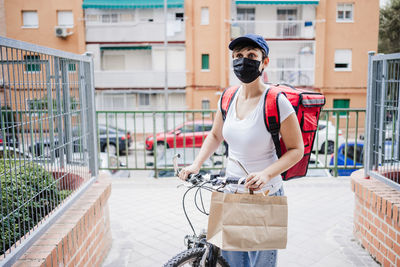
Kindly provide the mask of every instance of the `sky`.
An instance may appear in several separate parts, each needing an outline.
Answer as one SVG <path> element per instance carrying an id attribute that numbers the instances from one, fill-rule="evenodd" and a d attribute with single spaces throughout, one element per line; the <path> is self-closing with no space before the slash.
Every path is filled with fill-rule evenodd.
<path id="1" fill-rule="evenodd" d="M 381 7 L 388 3 L 390 1 L 388 0 L 380 0 L 380 5 Z"/>

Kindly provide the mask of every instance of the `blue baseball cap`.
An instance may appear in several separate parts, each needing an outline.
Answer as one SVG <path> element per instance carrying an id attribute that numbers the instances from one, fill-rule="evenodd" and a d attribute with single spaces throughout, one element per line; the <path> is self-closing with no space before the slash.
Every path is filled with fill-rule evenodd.
<path id="1" fill-rule="evenodd" d="M 265 51 L 266 56 L 268 56 L 269 52 L 269 47 L 267 43 L 262 36 L 254 34 L 246 34 L 246 35 L 239 37 L 230 42 L 229 47 L 230 50 L 233 50 L 235 46 L 242 42 L 251 43 L 255 44 L 257 46 Z"/>

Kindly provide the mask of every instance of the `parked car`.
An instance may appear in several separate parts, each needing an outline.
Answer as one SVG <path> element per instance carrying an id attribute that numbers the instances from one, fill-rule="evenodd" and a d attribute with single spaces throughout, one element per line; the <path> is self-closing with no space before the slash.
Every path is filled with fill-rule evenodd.
<path id="1" fill-rule="evenodd" d="M 132 138 L 130 132 L 122 129 L 118 129 L 110 126 L 108 128 L 104 125 L 98 125 L 98 136 L 100 144 L 100 152 L 107 152 L 111 155 L 117 155 L 117 134 L 118 138 L 119 153 L 127 153 L 130 146 L 132 142 Z M 44 156 L 49 157 L 51 153 L 51 143 L 49 138 L 42 141 L 38 141 L 29 147 L 29 151 L 37 156 L 46 155 Z M 79 128 L 75 127 L 72 130 L 73 152 L 80 152 L 81 148 L 81 142 L 83 137 L 79 136 L 81 135 Z M 58 157 L 60 153 L 59 142 L 57 135 L 54 138 L 55 157 Z M 108 147 L 107 144 L 107 139 L 108 141 Z"/>
<path id="2" fill-rule="evenodd" d="M 0 132 L 0 146 L 12 147 L 19 148 L 19 141 L 17 133 L 12 133 L 12 131 L 5 131 L 5 135 L 3 135 L 3 131 L 1 129 Z"/>
<path id="3" fill-rule="evenodd" d="M 364 144 L 362 141 L 358 142 L 357 143 L 357 148 L 355 142 L 348 142 L 347 147 L 347 156 L 346 161 L 345 160 L 345 152 L 346 152 L 345 148 L 346 144 L 344 142 L 338 149 L 337 166 L 340 167 L 346 166 L 345 165 L 345 161 L 347 166 L 362 166 L 363 164 L 364 152 Z M 357 168 L 352 168 L 348 169 L 338 169 L 338 175 L 341 176 L 347 176 L 351 175 L 351 173 L 359 169 Z M 334 166 L 334 155 L 332 155 L 330 162 L 330 166 Z M 331 174 L 333 172 L 332 168 L 331 170 Z"/>
<path id="4" fill-rule="evenodd" d="M 325 148 L 327 142 L 327 154 L 331 154 L 334 152 L 336 135 L 336 128 L 332 123 L 331 121 L 321 120 L 319 120 L 318 125 L 318 141 L 316 135 L 313 148 L 314 153 L 317 149 L 319 153 L 325 153 Z M 346 141 L 345 140 L 342 135 L 342 131 L 340 129 L 338 132 L 338 141 L 339 145 Z"/>
<path id="5" fill-rule="evenodd" d="M 197 147 L 201 147 L 205 139 L 209 133 L 212 127 L 213 122 L 210 120 L 196 120 L 186 122 L 171 130 L 167 132 L 157 133 L 156 135 L 156 139 L 158 151 L 164 151 L 165 148 L 170 148 Z M 146 151 L 153 151 L 154 147 L 154 136 L 150 135 L 145 139 L 146 147 Z"/>
<path id="6" fill-rule="evenodd" d="M 126 164 L 122 162 L 121 158 L 118 160 L 117 156 L 113 155 L 109 155 L 106 153 L 101 152 L 103 153 L 99 153 L 99 166 L 103 169 L 99 171 L 103 173 L 110 175 L 112 177 L 128 178 L 131 176 L 131 172 L 128 170 L 126 170 Z M 118 167 L 121 169 L 114 169 Z"/>
<path id="7" fill-rule="evenodd" d="M 119 154 L 128 153 L 129 147 L 131 146 L 133 137 L 130 132 L 123 129 L 108 126 L 108 131 L 106 125 L 101 125 L 101 123 L 98 127 L 98 135 L 100 142 L 100 152 L 105 152 L 113 155 L 117 155 L 117 135 L 118 137 L 118 142 Z M 107 130 L 108 132 L 108 137 L 109 143 L 107 147 Z"/>
<path id="8" fill-rule="evenodd" d="M 15 111 L 12 111 L 10 107 L 6 106 L 2 106 L 1 108 L 0 125 L 0 146 L 4 146 L 16 148 L 19 148 L 19 141 L 18 137 L 19 129 L 16 117 L 16 115 Z"/>

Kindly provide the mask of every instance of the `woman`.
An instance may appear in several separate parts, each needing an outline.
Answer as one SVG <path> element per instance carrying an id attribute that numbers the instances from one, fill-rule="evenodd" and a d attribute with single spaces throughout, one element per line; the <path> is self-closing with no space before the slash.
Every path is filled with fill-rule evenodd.
<path id="1" fill-rule="evenodd" d="M 263 102 L 268 86 L 262 82 L 261 74 L 269 62 L 268 54 L 270 49 L 263 37 L 251 33 L 233 40 L 228 46 L 232 52 L 234 71 L 241 82 L 241 86 L 232 101 L 224 122 L 220 111 L 221 99 L 219 103 L 219 108 L 216 115 L 213 126 L 193 164 L 183 169 L 178 176 L 184 181 L 190 173 L 198 173 L 204 161 L 216 150 L 224 139 L 229 145 L 229 156 L 238 161 L 249 171 L 244 185 L 231 185 L 229 189 L 233 192 L 246 192 L 251 188 L 256 194 L 269 190 L 269 195 L 283 195 L 282 179 L 280 175 L 294 165 L 302 158 L 304 150 L 300 127 L 292 106 L 288 100 L 281 94 L 278 100 L 281 124 L 280 134 L 288 151 L 278 159 L 276 155 L 275 148 L 271 135 L 266 129 L 263 114 Z M 277 250 L 266 250 L 264 251 L 222 251 L 222 255 L 232 267 L 242 267 L 251 266 L 255 267 L 276 266 Z M 242 177 L 246 175 L 240 167 L 232 161 L 228 161 L 226 172 L 227 176 L 234 177 Z"/>

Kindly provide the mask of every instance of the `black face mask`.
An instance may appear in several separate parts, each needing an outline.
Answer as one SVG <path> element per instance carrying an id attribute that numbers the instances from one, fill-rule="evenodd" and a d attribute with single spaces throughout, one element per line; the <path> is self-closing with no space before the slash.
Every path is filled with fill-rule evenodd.
<path id="1" fill-rule="evenodd" d="M 259 67 L 261 63 L 260 61 L 250 59 L 246 58 L 239 58 L 233 60 L 233 64 L 234 72 L 238 79 L 244 83 L 251 83 L 261 75 L 261 72 L 259 71 Z"/>

